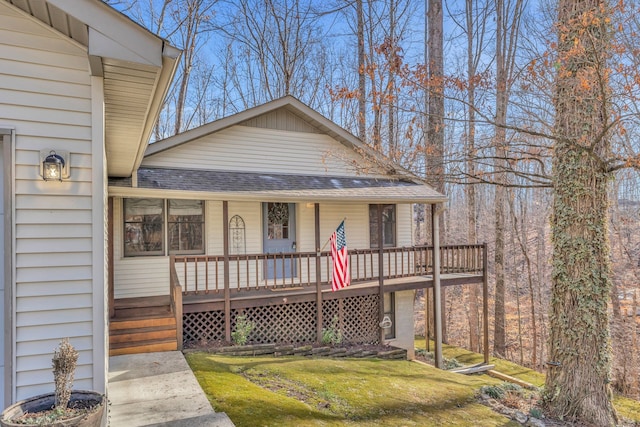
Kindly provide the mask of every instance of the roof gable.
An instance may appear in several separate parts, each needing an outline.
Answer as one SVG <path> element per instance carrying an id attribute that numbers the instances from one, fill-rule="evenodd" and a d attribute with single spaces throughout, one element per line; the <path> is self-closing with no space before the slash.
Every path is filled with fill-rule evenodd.
<path id="1" fill-rule="evenodd" d="M 238 125 L 259 128 L 278 130 L 314 133 L 322 133 L 322 131 L 304 119 L 285 107 L 280 108 L 263 114 L 240 123 Z"/>
<path id="2" fill-rule="evenodd" d="M 203 136 L 217 132 L 236 125 L 245 125 L 259 127 L 268 127 L 263 125 L 258 126 L 258 123 L 271 119 L 280 114 L 282 118 L 295 116 L 295 123 L 300 124 L 304 122 L 307 129 L 315 129 L 330 136 L 339 141 L 344 145 L 351 147 L 356 146 L 365 149 L 369 148 L 356 137 L 347 131 L 304 104 L 292 96 L 286 96 L 275 100 L 243 111 L 227 117 L 220 119 L 149 145 L 145 155 L 150 156 L 163 151 L 197 139 Z M 291 130 L 293 129 L 284 129 L 284 120 L 280 120 L 281 125 L 271 125 L 271 129 Z"/>

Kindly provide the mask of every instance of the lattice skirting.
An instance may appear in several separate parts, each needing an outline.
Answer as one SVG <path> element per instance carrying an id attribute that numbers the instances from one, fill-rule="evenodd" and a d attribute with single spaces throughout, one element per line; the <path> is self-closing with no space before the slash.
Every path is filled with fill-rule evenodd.
<path id="1" fill-rule="evenodd" d="M 239 314 L 244 314 L 255 326 L 249 338 L 249 343 L 259 344 L 268 343 L 306 343 L 316 341 L 316 302 L 303 302 L 251 308 L 231 311 L 231 331 L 235 326 L 236 319 Z M 365 344 L 377 344 L 379 340 L 378 311 L 378 294 L 323 301 L 323 328 L 328 328 L 334 324 L 341 330 L 344 343 Z M 183 332 L 184 342 L 225 341 L 225 328 L 224 311 L 209 311 L 207 312 L 187 313 L 183 314 Z"/>

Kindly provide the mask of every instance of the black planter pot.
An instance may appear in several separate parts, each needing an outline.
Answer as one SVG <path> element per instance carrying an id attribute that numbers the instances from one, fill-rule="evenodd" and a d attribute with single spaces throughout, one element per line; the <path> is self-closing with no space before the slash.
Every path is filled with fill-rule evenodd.
<path id="1" fill-rule="evenodd" d="M 78 403 L 86 407 L 93 406 L 93 410 L 91 412 L 63 420 L 57 421 L 48 425 L 54 427 L 97 427 L 101 426 L 103 416 L 105 407 L 105 396 L 96 392 L 80 390 L 73 390 L 69 405 L 72 407 L 74 403 Z M 0 426 L 5 427 L 22 427 L 29 426 L 29 424 L 18 423 L 14 421 L 21 417 L 24 413 L 36 413 L 50 409 L 54 406 L 55 400 L 54 392 L 34 397 L 20 401 L 6 408 L 2 413 L 0 420 Z"/>

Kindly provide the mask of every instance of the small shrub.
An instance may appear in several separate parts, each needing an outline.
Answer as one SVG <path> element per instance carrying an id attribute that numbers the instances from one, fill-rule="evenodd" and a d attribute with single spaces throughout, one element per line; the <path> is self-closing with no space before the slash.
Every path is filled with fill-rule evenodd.
<path id="1" fill-rule="evenodd" d="M 453 358 L 452 359 L 444 358 L 443 357 L 444 370 L 449 370 L 459 368 L 463 366 L 457 359 Z"/>
<path id="2" fill-rule="evenodd" d="M 489 386 L 485 386 L 481 387 L 481 393 L 485 394 L 494 399 L 499 400 L 503 398 L 505 394 L 505 392 L 503 388 L 499 385 L 493 385 Z"/>
<path id="3" fill-rule="evenodd" d="M 502 383 L 502 387 L 504 391 L 508 391 L 513 392 L 518 394 L 522 394 L 523 390 L 522 387 L 517 384 L 511 383 Z"/>
<path id="4" fill-rule="evenodd" d="M 530 416 L 538 419 L 542 419 L 544 417 L 542 412 L 541 409 L 535 407 L 530 409 L 529 414 Z"/>
<path id="5" fill-rule="evenodd" d="M 415 354 L 418 356 L 422 356 L 426 358 L 427 357 L 427 353 L 426 349 L 422 348 L 415 348 Z M 431 354 L 432 356 L 432 353 Z"/>
<path id="6" fill-rule="evenodd" d="M 55 404 L 56 410 L 63 412 L 66 410 L 70 399 L 73 386 L 75 369 L 77 365 L 78 353 L 70 343 L 68 338 L 64 338 L 61 342 L 58 348 L 54 350 L 54 355 L 52 360 L 55 388 Z"/>
<path id="7" fill-rule="evenodd" d="M 234 330 L 231 334 L 232 339 L 234 344 L 242 346 L 246 344 L 249 336 L 254 328 L 254 323 L 246 319 L 246 315 L 237 315 L 236 322 Z"/>
<path id="8" fill-rule="evenodd" d="M 342 341 L 343 337 L 340 329 L 338 325 L 339 321 L 338 317 L 336 316 L 332 319 L 331 325 L 327 328 L 323 328 L 322 333 L 322 343 L 326 345 L 339 345 Z"/>

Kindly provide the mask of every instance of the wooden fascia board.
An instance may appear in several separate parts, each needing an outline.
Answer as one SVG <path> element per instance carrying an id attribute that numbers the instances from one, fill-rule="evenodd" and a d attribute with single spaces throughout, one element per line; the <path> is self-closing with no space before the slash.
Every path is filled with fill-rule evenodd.
<path id="1" fill-rule="evenodd" d="M 93 56 L 109 58 L 138 64 L 142 64 L 156 67 L 160 67 L 159 61 L 162 42 L 159 38 L 149 52 L 144 52 L 144 56 L 130 47 L 135 47 L 137 42 L 131 41 L 125 45 L 96 29 L 89 26 L 89 54 Z"/>
<path id="2" fill-rule="evenodd" d="M 107 39 L 102 41 L 93 47 L 109 51 L 110 55 L 105 52 L 98 56 L 106 56 L 118 59 L 118 53 L 112 49 L 118 45 L 136 55 L 142 63 L 162 67 L 162 50 L 163 40 L 103 2 L 94 0 L 46 0 L 51 4 L 103 35 Z M 90 36 L 90 54 L 94 54 L 91 50 L 92 41 Z M 106 40 L 112 40 L 113 44 L 107 44 Z"/>

